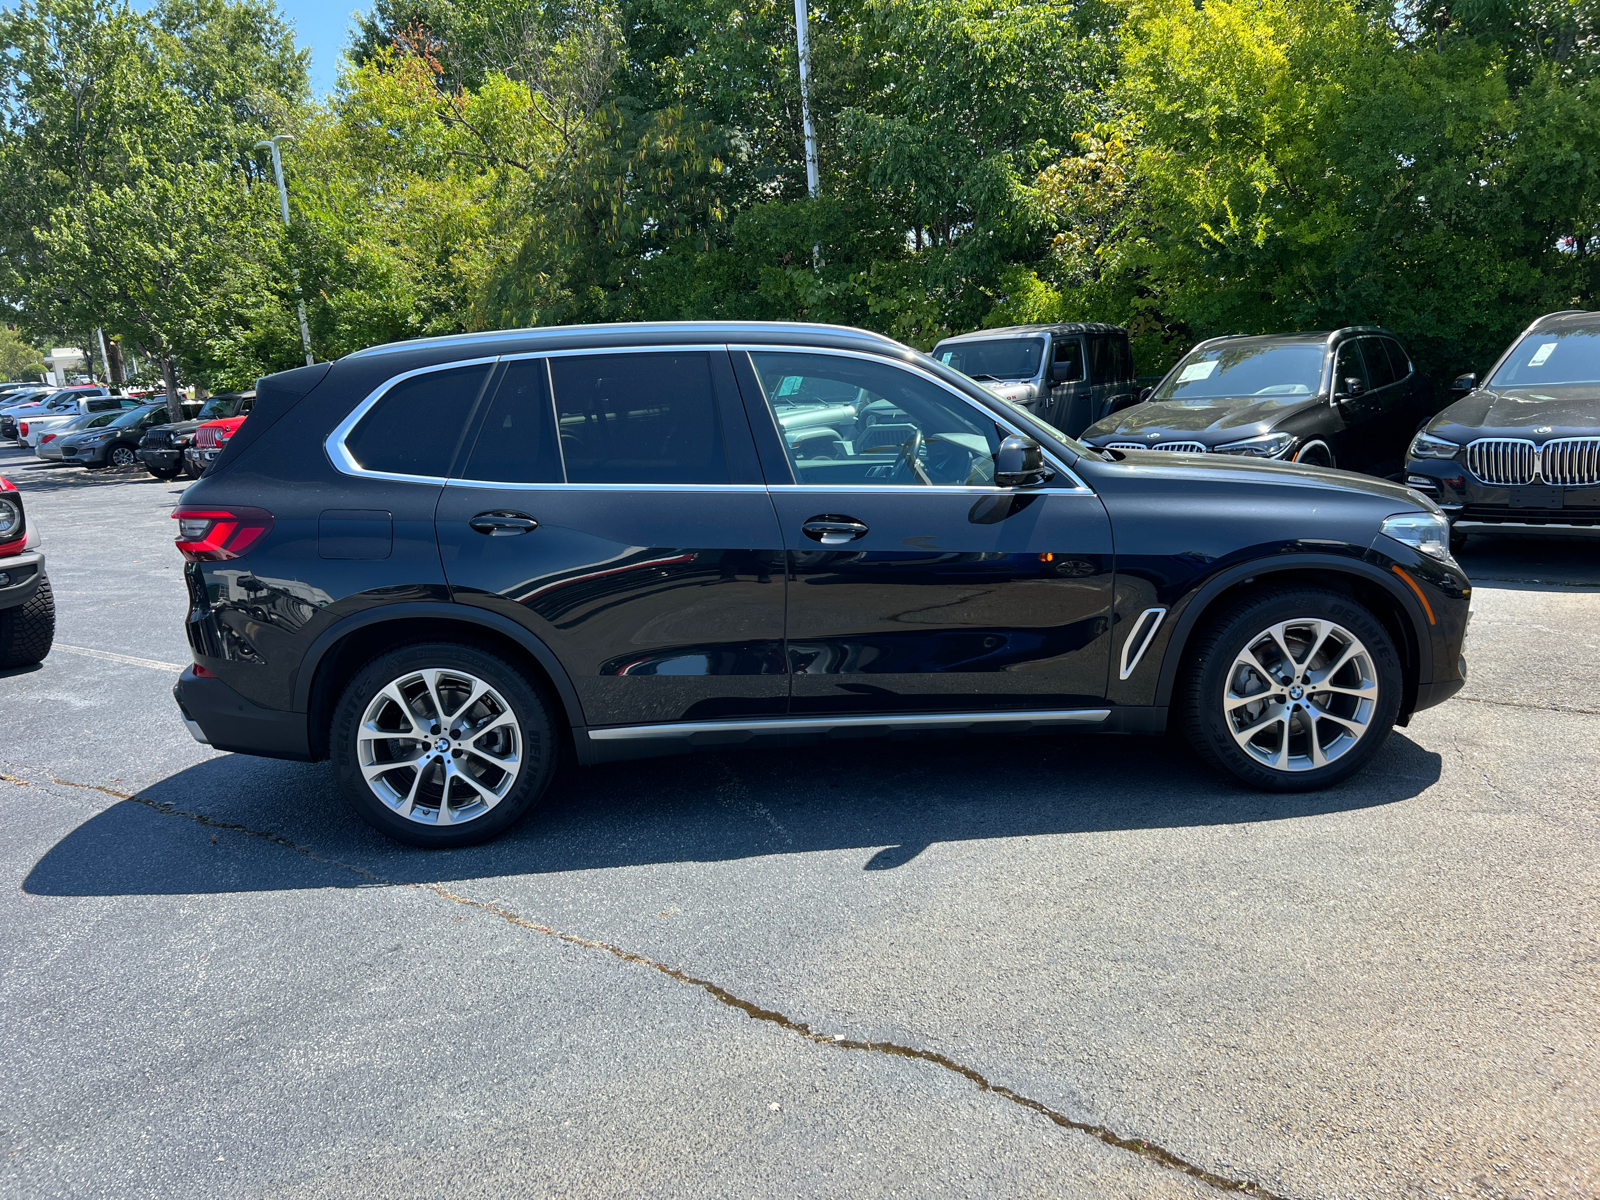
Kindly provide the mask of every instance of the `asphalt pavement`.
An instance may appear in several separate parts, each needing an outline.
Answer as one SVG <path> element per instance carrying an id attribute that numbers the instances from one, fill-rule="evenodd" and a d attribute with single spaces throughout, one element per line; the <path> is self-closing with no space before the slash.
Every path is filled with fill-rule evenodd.
<path id="1" fill-rule="evenodd" d="M 820 1196 L 1284 1197 L 1600 1197 L 1600 542 L 1475 538 L 1462 560 L 1477 581 L 1466 693 L 1396 731 L 1369 770 L 1333 791 L 1284 799 L 1241 791 L 1206 773 L 1178 742 L 1098 736 L 844 743 L 784 752 L 739 751 L 572 771 L 547 808 L 492 845 L 442 854 L 386 842 L 347 811 L 326 768 L 216 753 L 189 739 L 169 694 L 184 662 L 184 596 L 169 514 L 183 487 L 142 474 L 45 467 L 8 445 L 0 456 L 43 534 L 60 615 L 55 651 L 39 669 L 0 674 L 0 1089 L 0 1195 L 25 1197 Z"/>

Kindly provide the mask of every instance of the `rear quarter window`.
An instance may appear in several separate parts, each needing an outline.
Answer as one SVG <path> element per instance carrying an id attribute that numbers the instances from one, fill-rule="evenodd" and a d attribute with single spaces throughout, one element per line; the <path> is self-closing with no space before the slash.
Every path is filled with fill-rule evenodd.
<path id="1" fill-rule="evenodd" d="M 345 437 L 345 449 L 361 468 L 369 471 L 443 479 L 447 476 L 470 415 L 491 370 L 491 363 L 429 371 L 393 384 Z"/>

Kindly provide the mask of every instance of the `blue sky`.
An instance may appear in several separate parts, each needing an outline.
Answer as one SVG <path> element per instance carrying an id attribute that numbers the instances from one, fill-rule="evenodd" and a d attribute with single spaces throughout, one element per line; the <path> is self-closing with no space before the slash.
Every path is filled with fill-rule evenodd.
<path id="1" fill-rule="evenodd" d="M 338 60 L 346 42 L 354 13 L 368 6 L 358 0 L 277 0 L 285 16 L 295 27 L 297 44 L 312 51 L 311 82 L 313 93 L 319 96 L 331 90 L 336 78 Z"/>

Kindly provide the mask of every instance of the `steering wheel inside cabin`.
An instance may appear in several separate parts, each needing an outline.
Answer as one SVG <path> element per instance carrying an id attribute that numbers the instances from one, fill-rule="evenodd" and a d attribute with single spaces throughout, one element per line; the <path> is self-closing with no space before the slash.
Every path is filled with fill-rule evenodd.
<path id="1" fill-rule="evenodd" d="M 900 461 L 896 463 L 890 478 L 892 482 L 905 482 L 909 476 L 924 486 L 933 486 L 933 481 L 919 460 L 919 455 L 924 443 L 923 433 L 919 428 L 910 439 L 898 445 Z"/>

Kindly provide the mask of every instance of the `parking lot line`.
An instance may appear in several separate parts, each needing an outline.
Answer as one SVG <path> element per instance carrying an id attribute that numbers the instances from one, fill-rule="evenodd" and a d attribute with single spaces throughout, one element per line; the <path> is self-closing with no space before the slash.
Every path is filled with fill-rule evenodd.
<path id="1" fill-rule="evenodd" d="M 123 664 L 179 673 L 185 669 L 184 665 L 155 660 L 55 642 L 52 649 Z"/>

